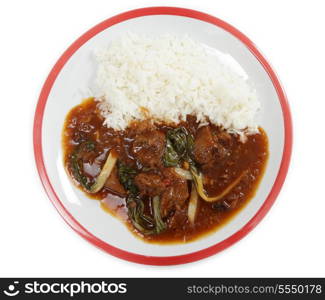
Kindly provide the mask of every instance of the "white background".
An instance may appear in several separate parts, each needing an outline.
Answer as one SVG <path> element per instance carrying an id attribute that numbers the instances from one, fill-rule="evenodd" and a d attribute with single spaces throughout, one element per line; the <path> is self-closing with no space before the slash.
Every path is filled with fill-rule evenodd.
<path id="1" fill-rule="evenodd" d="M 1 88 L 0 129 L 0 276 L 45 276 L 168 277 L 307 276 L 325 276 L 325 134 L 324 129 L 325 105 L 325 23 L 323 1 L 265 1 L 199 0 L 167 1 L 124 0 L 115 1 L 103 0 L 31 1 L 0 1 L 0 84 Z M 33 116 L 39 93 L 46 77 L 59 56 L 73 41 L 87 30 L 101 21 L 118 13 L 139 7 L 160 5 L 185 7 L 200 10 L 216 16 L 232 24 L 254 41 L 274 67 L 286 91 L 291 107 L 294 125 L 294 142 L 292 162 L 285 184 L 274 206 L 260 224 L 245 238 L 230 248 L 216 255 L 198 262 L 177 266 L 157 267 L 140 265 L 120 260 L 105 253 L 86 242 L 69 228 L 56 211 L 42 189 L 34 162 L 32 143 L 32 130 Z"/>

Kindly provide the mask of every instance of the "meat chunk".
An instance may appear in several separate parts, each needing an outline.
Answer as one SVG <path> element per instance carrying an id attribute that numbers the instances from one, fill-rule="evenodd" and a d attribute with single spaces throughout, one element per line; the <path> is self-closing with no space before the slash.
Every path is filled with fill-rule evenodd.
<path id="1" fill-rule="evenodd" d="M 161 205 L 161 213 L 162 217 L 166 217 L 171 211 L 176 210 L 181 210 L 189 196 L 188 186 L 186 180 L 178 180 L 171 185 L 167 187 L 165 191 L 163 192 L 160 205 Z"/>
<path id="2" fill-rule="evenodd" d="M 172 229 L 182 228 L 188 220 L 187 209 L 187 207 L 185 207 L 180 210 L 175 211 L 175 212 L 168 220 L 168 227 Z"/>
<path id="3" fill-rule="evenodd" d="M 193 151 L 193 154 L 196 161 L 201 164 L 207 163 L 213 159 L 213 150 L 216 146 L 216 144 L 213 138 L 211 130 L 209 126 L 205 126 L 198 129 L 195 139 Z"/>
<path id="4" fill-rule="evenodd" d="M 174 168 L 172 167 L 167 167 L 169 168 L 164 168 L 160 170 L 162 175 L 163 175 L 166 186 L 168 186 L 172 184 L 177 181 L 182 180 L 182 179 L 179 174 L 176 173 Z"/>
<path id="5" fill-rule="evenodd" d="M 156 174 L 148 173 L 139 173 L 135 178 L 135 183 L 138 187 L 141 195 L 151 196 L 152 197 L 158 195 L 160 195 L 165 188 L 165 184 L 162 177 Z"/>
<path id="6" fill-rule="evenodd" d="M 222 144 L 224 146 L 228 148 L 232 146 L 233 142 L 233 137 L 227 131 L 223 130 L 219 130 L 217 134 L 218 140 L 218 142 Z"/>
<path id="7" fill-rule="evenodd" d="M 218 140 L 218 136 L 212 130 L 210 126 L 205 126 L 198 129 L 195 139 L 193 151 L 193 155 L 195 160 L 200 164 L 208 164 L 214 161 L 219 160 L 223 158 L 227 155 L 227 150 Z"/>
<path id="8" fill-rule="evenodd" d="M 164 132 L 156 131 L 147 131 L 136 135 L 133 145 L 132 150 L 136 158 L 142 165 L 150 168 L 160 166 L 162 163 L 162 157 L 164 152 L 166 140 Z"/>
<path id="9" fill-rule="evenodd" d="M 111 191 L 121 196 L 125 196 L 126 194 L 126 192 L 124 188 L 120 182 L 118 176 L 117 172 L 117 168 L 116 165 L 113 169 L 104 186 Z"/>
<path id="10" fill-rule="evenodd" d="M 171 168 L 164 168 L 160 175 L 153 173 L 146 172 L 138 174 L 135 178 L 135 183 L 138 187 L 141 195 L 146 196 L 153 197 L 157 195 L 161 196 L 160 208 L 162 217 L 166 217 L 172 211 L 183 209 L 185 203 L 189 196 L 187 181 L 179 177 L 176 173 L 172 172 Z"/>

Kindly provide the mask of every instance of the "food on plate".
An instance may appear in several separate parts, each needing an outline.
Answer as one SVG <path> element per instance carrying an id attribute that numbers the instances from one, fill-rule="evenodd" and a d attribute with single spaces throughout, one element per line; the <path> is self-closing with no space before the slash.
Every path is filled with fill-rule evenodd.
<path id="1" fill-rule="evenodd" d="M 256 115 L 260 107 L 255 91 L 248 82 L 223 63 L 207 48 L 189 38 L 166 35 L 153 38 L 141 35 L 129 34 L 110 43 L 108 47 L 96 50 L 97 69 L 94 95 L 72 109 L 67 115 L 63 130 L 64 163 L 68 174 L 79 187 L 90 197 L 100 200 L 104 208 L 125 221 L 133 232 L 152 242 L 182 242 L 192 240 L 214 230 L 224 224 L 252 198 L 262 177 L 268 156 L 268 144 L 266 132 L 256 123 Z"/>

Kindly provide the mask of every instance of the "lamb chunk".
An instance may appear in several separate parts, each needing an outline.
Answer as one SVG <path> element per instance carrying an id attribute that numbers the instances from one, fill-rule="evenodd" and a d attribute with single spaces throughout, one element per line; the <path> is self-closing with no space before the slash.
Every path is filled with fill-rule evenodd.
<path id="1" fill-rule="evenodd" d="M 219 143 L 217 134 L 213 133 L 210 126 L 205 126 L 198 129 L 195 139 L 194 143 L 193 154 L 195 161 L 202 165 L 206 164 L 210 164 L 211 162 L 219 160 L 224 158 L 227 154 L 227 149 Z"/>
<path id="2" fill-rule="evenodd" d="M 231 134 L 224 130 L 220 130 L 219 132 L 218 130 L 217 137 L 218 135 L 218 140 L 223 146 L 228 147 L 232 146 L 233 142 L 233 136 L 232 138 Z"/>
<path id="3" fill-rule="evenodd" d="M 148 119 L 141 121 L 137 121 L 133 123 L 131 123 L 131 127 L 130 128 L 132 133 L 135 134 L 139 134 L 147 131 L 151 131 L 156 129 L 156 127 L 150 119 Z"/>
<path id="4" fill-rule="evenodd" d="M 194 145 L 193 154 L 195 159 L 198 163 L 203 164 L 207 163 L 214 159 L 213 152 L 213 150 L 216 146 L 216 144 L 212 134 L 211 129 L 208 125 L 203 127 L 199 128 L 196 134 Z"/>
<path id="5" fill-rule="evenodd" d="M 165 168 L 161 169 L 161 174 L 163 175 L 166 186 L 168 186 L 172 184 L 177 181 L 182 180 L 182 176 L 181 178 L 180 175 L 176 173 L 174 168 L 172 167 L 167 167 L 169 168 Z"/>
<path id="6" fill-rule="evenodd" d="M 186 223 L 188 221 L 187 212 L 187 208 L 185 207 L 180 210 L 175 211 L 173 215 L 169 218 L 168 223 L 168 227 L 172 229 L 182 228 Z"/>
<path id="7" fill-rule="evenodd" d="M 147 131 L 136 135 L 135 140 L 134 139 L 132 150 L 137 160 L 144 166 L 151 168 L 156 167 L 162 165 L 162 158 L 165 148 L 166 139 L 165 134 L 159 131 Z"/>
<path id="8" fill-rule="evenodd" d="M 165 188 L 165 184 L 162 177 L 156 174 L 148 173 L 139 173 L 135 178 L 135 183 L 138 187 L 141 195 L 151 196 L 152 197 L 158 195 L 160 195 Z"/>
<path id="9" fill-rule="evenodd" d="M 171 185 L 167 187 L 165 191 L 163 193 L 161 199 L 161 211 L 162 217 L 166 217 L 171 211 L 176 210 L 181 210 L 189 196 L 188 186 L 186 180 L 178 180 Z"/>

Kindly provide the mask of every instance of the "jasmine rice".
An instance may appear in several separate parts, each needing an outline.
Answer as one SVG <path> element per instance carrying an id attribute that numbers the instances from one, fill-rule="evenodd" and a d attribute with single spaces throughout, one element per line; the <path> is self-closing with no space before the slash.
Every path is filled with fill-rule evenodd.
<path id="1" fill-rule="evenodd" d="M 95 56 L 98 64 L 96 78 L 96 95 L 102 115 L 105 119 L 104 124 L 117 130 L 124 130 L 133 120 L 144 120 L 150 118 L 158 122 L 160 121 L 177 124 L 181 121 L 186 119 L 186 114 L 195 115 L 199 123 L 204 124 L 207 120 L 232 132 L 241 133 L 258 133 L 255 117 L 260 107 L 255 90 L 241 77 L 211 54 L 199 43 L 186 36 L 180 37 L 168 34 L 154 37 L 135 34 L 128 34 L 113 41 L 105 48 L 97 49 Z"/>

